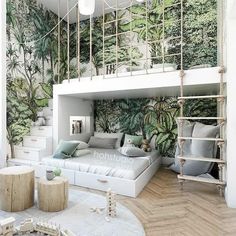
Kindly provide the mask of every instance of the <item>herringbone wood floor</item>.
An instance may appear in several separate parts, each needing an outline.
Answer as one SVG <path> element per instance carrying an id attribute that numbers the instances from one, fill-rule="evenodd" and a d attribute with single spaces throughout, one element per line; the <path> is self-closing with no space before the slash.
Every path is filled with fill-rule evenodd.
<path id="1" fill-rule="evenodd" d="M 117 197 L 119 202 L 120 202 L 130 209 L 139 219 L 144 225 L 146 236 L 228 236 L 236 236 L 236 210 L 227 208 L 225 201 L 218 193 L 216 187 L 212 185 L 193 182 L 185 182 L 183 191 L 182 189 L 181 191 L 175 174 L 168 170 L 161 168 L 156 174 L 140 195 L 136 199 L 120 196 Z M 101 194 L 105 194 L 98 191 L 88 190 Z"/>

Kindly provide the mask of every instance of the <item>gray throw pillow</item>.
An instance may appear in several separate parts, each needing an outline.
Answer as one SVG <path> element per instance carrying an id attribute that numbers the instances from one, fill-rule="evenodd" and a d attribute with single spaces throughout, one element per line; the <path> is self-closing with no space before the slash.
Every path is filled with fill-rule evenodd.
<path id="1" fill-rule="evenodd" d="M 186 120 L 184 121 L 183 122 L 183 137 L 192 137 L 192 134 L 195 123 L 194 122 L 190 122 Z M 178 143 L 177 141 L 177 145 L 175 155 L 175 163 L 173 163 L 169 168 L 178 173 L 180 172 L 180 163 L 178 158 L 176 157 L 180 155 L 180 148 Z M 186 140 L 183 147 L 183 154 L 184 156 L 188 156 L 191 155 L 191 140 Z M 180 127 L 180 123 L 177 119 L 178 132 L 180 135 L 180 131 L 181 125 Z"/>
<path id="2" fill-rule="evenodd" d="M 142 149 L 135 147 L 122 147 L 117 150 L 123 155 L 130 157 L 141 157 L 146 156 L 146 154 Z"/>
<path id="3" fill-rule="evenodd" d="M 191 140 L 193 141 L 189 142 L 186 141 L 185 145 L 189 146 L 184 149 L 184 156 L 189 156 L 215 158 L 216 156 L 216 145 L 214 141 L 213 141 Z M 183 174 L 188 175 L 196 176 L 207 173 L 211 170 L 212 166 L 212 163 L 210 162 L 195 161 L 187 160 L 184 165 L 183 172 Z M 213 138 L 217 137 L 219 133 L 219 126 L 215 126 L 202 124 L 197 122 L 194 126 L 193 129 L 192 135 L 190 137 Z M 169 168 L 178 173 L 180 172 L 180 166 L 179 159 L 176 157 L 180 155 L 180 150 L 178 146 L 176 150 L 175 163 Z"/>
<path id="4" fill-rule="evenodd" d="M 88 144 L 90 148 L 98 148 L 111 149 L 115 149 L 117 138 L 99 138 L 92 136 L 90 139 Z"/>
<path id="5" fill-rule="evenodd" d="M 215 158 L 216 153 L 215 142 L 213 141 L 193 140 L 192 141 L 192 145 L 191 149 L 192 155 L 198 156 L 211 158 Z M 192 137 L 199 138 L 199 137 L 204 138 L 215 138 L 220 135 L 219 134 L 220 130 L 220 126 L 207 125 L 197 122 L 194 127 Z"/>
<path id="6" fill-rule="evenodd" d="M 123 133 L 106 133 L 94 132 L 94 136 L 100 138 L 115 138 L 117 139 L 116 143 L 115 148 L 119 148 L 121 146 L 121 142 L 123 135 Z"/>

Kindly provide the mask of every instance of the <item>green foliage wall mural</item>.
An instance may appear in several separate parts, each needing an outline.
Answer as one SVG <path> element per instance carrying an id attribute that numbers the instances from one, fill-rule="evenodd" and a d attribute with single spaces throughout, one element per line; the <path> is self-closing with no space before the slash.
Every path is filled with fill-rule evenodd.
<path id="1" fill-rule="evenodd" d="M 65 20 L 61 24 L 61 59 L 59 71 L 61 81 L 58 81 L 58 50 L 57 46 L 58 34 L 56 30 L 47 35 L 41 40 L 40 39 L 57 24 L 57 15 L 37 4 L 36 0 L 7 0 L 7 126 L 8 140 L 13 154 L 13 146 L 20 143 L 24 135 L 28 133 L 31 122 L 35 120 L 40 109 L 47 105 L 48 99 L 52 97 L 52 85 L 58 83 L 67 78 L 67 28 Z M 147 137 L 155 133 L 159 135 L 157 141 L 162 147 L 162 154 L 172 155 L 176 136 L 176 127 L 174 119 L 178 112 L 175 98 L 154 98 L 150 103 L 150 99 L 143 99 L 124 101 L 107 101 L 103 107 L 101 102 L 97 102 L 98 107 L 96 125 L 98 129 L 109 132 L 121 130 L 128 133 L 135 133 L 140 132 Z M 103 48 L 102 17 L 93 18 L 93 49 L 92 54 L 93 74 L 98 75 L 104 73 L 111 74 L 128 64 L 128 66 L 139 66 L 145 56 L 143 48 L 138 46 L 126 47 L 133 39 L 138 43 L 146 41 L 146 35 L 144 30 L 146 22 L 144 18 L 146 12 L 144 4 L 140 3 L 125 10 L 105 14 L 105 22 L 111 22 L 116 18 L 121 19 L 132 14 L 132 20 L 119 20 L 117 24 L 119 33 L 117 45 L 115 37 L 108 37 L 105 41 L 105 58 L 106 68 L 102 70 L 103 62 L 102 50 Z M 184 0 L 184 68 L 187 69 L 192 66 L 202 64 L 217 65 L 217 9 L 216 0 Z M 152 58 L 148 63 L 149 67 L 161 62 L 162 52 L 166 54 L 174 54 L 179 52 L 180 46 L 180 40 L 170 38 L 179 35 L 180 25 L 178 19 L 180 15 L 179 4 L 167 9 L 165 14 L 166 22 L 164 30 L 160 25 L 162 21 L 162 2 L 167 6 L 180 1 L 176 0 L 152 0 L 150 2 L 147 22 L 148 34 L 148 40 L 157 42 L 148 43 L 148 52 Z M 80 23 L 81 37 L 81 76 L 89 74 L 89 19 Z M 76 63 L 77 39 L 76 24 L 70 24 L 70 78 L 77 78 Z M 175 63 L 179 69 L 180 56 L 165 57 L 165 63 Z M 115 22 L 106 24 L 106 35 L 115 33 Z M 115 64 L 117 55 L 115 51 L 118 46 L 119 51 L 118 58 L 118 69 Z M 163 49 L 160 40 L 165 33 L 165 45 Z M 200 103 L 196 112 L 202 111 L 203 103 Z M 109 113 L 108 107 L 112 108 L 113 114 Z M 129 34 L 130 28 L 134 34 Z M 117 109 L 113 109 L 114 103 Z"/>
<path id="2" fill-rule="evenodd" d="M 174 156 L 177 134 L 177 129 L 176 118 L 179 114 L 179 108 L 176 97 L 156 97 L 154 98 L 146 98 L 122 100 L 101 100 L 95 102 L 95 130 L 99 132 L 107 132 L 111 133 L 116 132 L 121 132 L 134 135 L 142 135 L 150 140 L 153 138 L 155 139 L 156 148 L 160 151 L 161 155 L 166 156 Z M 213 99 L 206 103 L 206 101 L 200 100 L 187 101 L 184 112 L 185 116 L 199 116 L 200 114 L 206 116 L 217 116 L 217 102 Z M 208 124 L 215 124 L 213 123 L 205 123 Z"/>

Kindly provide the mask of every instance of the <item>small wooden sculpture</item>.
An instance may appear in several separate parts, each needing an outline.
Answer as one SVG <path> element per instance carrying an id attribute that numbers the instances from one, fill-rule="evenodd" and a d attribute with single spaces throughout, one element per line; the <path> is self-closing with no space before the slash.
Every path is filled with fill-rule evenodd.
<path id="1" fill-rule="evenodd" d="M 27 219 L 23 222 L 22 222 L 18 228 L 18 231 L 24 234 L 33 232 L 34 230 L 34 225 L 33 220 L 34 219 L 31 218 Z"/>
<path id="2" fill-rule="evenodd" d="M 11 217 L 5 219 L 1 221 L 0 222 L 0 236 L 13 236 L 14 232 L 14 226 L 15 218 Z"/>
<path id="3" fill-rule="evenodd" d="M 0 236 L 4 236 L 23 235 L 30 235 L 31 233 L 35 234 L 34 233 L 51 236 L 75 236 L 75 235 L 72 231 L 68 230 L 62 230 L 59 228 L 61 227 L 54 224 L 49 223 L 41 221 L 34 223 L 33 219 L 31 218 L 27 219 L 20 224 L 20 225 L 15 228 L 14 227 L 15 218 L 11 217 L 0 221 Z"/>
<path id="4" fill-rule="evenodd" d="M 107 216 L 110 217 L 115 217 L 116 215 L 116 204 L 115 193 L 113 192 L 109 189 L 107 192 L 106 196 L 107 200 Z"/>

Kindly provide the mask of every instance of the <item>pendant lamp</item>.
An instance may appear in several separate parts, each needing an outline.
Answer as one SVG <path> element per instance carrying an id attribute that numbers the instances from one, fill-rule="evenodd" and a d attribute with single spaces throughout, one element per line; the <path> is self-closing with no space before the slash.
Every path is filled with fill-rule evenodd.
<path id="1" fill-rule="evenodd" d="M 79 6 L 79 10 L 82 15 L 92 15 L 94 13 L 95 9 L 95 0 L 79 0 L 78 2 Z"/>

